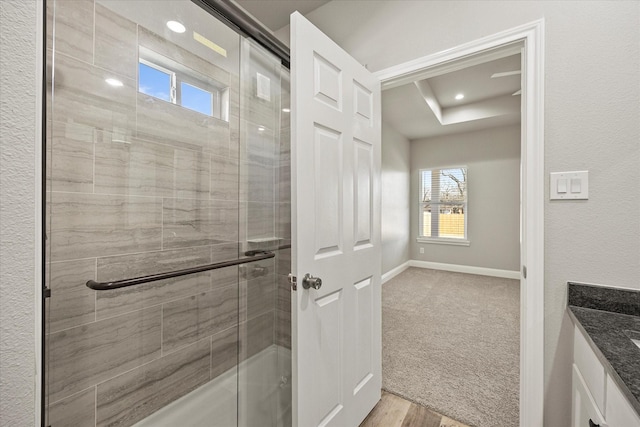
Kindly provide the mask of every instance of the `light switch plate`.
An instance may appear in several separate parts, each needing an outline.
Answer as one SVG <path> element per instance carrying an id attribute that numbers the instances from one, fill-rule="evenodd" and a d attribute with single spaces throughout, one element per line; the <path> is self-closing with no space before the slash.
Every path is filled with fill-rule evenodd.
<path id="1" fill-rule="evenodd" d="M 567 172 L 554 172 L 550 173 L 550 200 L 588 200 L 588 171 L 569 171 Z"/>

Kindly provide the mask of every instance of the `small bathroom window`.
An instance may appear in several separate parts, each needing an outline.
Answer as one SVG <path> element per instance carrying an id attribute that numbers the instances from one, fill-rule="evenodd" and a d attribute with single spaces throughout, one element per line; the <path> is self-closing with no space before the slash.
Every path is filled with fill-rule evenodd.
<path id="1" fill-rule="evenodd" d="M 228 121 L 228 88 L 211 78 L 201 74 L 177 62 L 144 48 L 140 47 L 138 91 L 153 97 L 217 119 Z"/>
<path id="2" fill-rule="evenodd" d="M 213 94 L 210 92 L 200 88 L 184 82 L 182 82 L 180 86 L 181 98 L 181 105 L 186 108 L 211 116 L 213 116 Z"/>
<path id="3" fill-rule="evenodd" d="M 139 92 L 149 95 L 168 102 L 172 102 L 171 97 L 172 88 L 171 81 L 172 73 L 146 61 L 140 59 L 139 68 Z"/>

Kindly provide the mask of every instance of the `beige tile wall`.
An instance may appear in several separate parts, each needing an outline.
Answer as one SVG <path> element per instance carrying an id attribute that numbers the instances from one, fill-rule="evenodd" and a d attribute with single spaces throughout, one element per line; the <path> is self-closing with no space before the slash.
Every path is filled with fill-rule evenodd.
<path id="1" fill-rule="evenodd" d="M 84 286 L 88 280 L 109 281 L 169 271 L 236 258 L 238 254 L 265 243 L 238 243 L 277 236 L 267 246 L 290 243 L 290 184 L 279 181 L 290 179 L 288 141 L 278 142 L 289 130 L 280 131 L 279 76 L 272 70 L 274 100 L 249 107 L 256 99 L 251 76 L 243 80 L 237 74 L 193 54 L 91 0 L 49 0 L 48 5 L 48 32 L 49 84 L 48 104 L 47 281 L 53 293 L 47 304 L 47 393 L 49 424 L 62 426 L 131 425 L 158 409 L 236 366 L 238 362 L 276 343 L 290 347 L 290 297 L 286 275 L 290 269 L 290 251 L 280 251 L 275 259 L 155 282 L 135 287 L 96 292 Z M 230 87 L 229 122 L 212 118 L 137 92 L 138 45 L 156 51 Z M 116 89 L 105 84 L 106 77 L 117 77 L 124 85 Z M 243 107 L 248 113 L 241 120 L 241 84 L 245 86 Z M 268 123 L 266 132 L 257 133 L 256 123 Z"/>

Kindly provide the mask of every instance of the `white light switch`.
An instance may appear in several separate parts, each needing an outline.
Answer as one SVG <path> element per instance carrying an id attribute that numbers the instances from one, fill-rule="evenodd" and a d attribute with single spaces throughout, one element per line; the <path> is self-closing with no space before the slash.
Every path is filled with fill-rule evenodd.
<path id="1" fill-rule="evenodd" d="M 588 199 L 588 171 L 571 171 L 569 172 L 554 172 L 550 173 L 550 200 L 584 200 Z"/>
<path id="2" fill-rule="evenodd" d="M 557 192 L 560 193 L 566 193 L 567 191 L 567 180 L 564 178 L 562 178 L 557 180 Z"/>
<path id="3" fill-rule="evenodd" d="M 581 179 L 579 178 L 572 178 L 571 181 L 571 193 L 580 193 L 581 191 Z"/>

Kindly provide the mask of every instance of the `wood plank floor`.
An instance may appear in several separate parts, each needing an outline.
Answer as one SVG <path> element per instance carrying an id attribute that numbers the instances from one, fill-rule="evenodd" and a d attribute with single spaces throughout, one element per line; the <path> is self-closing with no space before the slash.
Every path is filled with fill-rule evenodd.
<path id="1" fill-rule="evenodd" d="M 468 427 L 468 426 L 431 411 L 427 408 L 409 401 L 383 390 L 381 399 L 364 421 L 361 423 L 360 427 Z"/>

